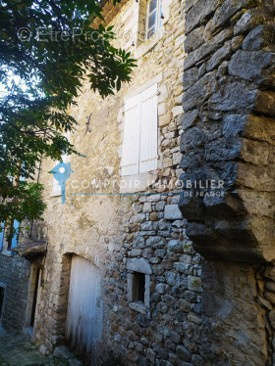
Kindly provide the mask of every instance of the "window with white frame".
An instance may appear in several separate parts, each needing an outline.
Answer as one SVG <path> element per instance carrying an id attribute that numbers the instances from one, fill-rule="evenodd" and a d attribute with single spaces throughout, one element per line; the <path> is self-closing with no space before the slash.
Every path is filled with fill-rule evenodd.
<path id="1" fill-rule="evenodd" d="M 124 118 L 124 130 L 121 165 L 121 176 L 131 176 L 143 174 L 157 169 L 158 153 L 158 108 L 157 83 L 137 95 L 128 99 L 125 101 Z"/>
<path id="2" fill-rule="evenodd" d="M 164 17 L 162 11 L 162 0 L 149 0 L 148 2 L 146 28 L 146 39 L 149 39 L 153 37 L 155 33 L 159 30 L 162 24 L 162 21 Z"/>

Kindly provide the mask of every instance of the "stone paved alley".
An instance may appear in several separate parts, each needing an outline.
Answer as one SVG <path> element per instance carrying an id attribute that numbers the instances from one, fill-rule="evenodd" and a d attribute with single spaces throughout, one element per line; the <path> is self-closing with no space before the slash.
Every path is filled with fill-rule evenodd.
<path id="1" fill-rule="evenodd" d="M 52 355 L 47 357 L 42 355 L 38 350 L 36 345 L 31 342 L 28 336 L 20 334 L 12 333 L 7 334 L 2 330 L 0 328 L 0 366 L 80 366 L 83 364 L 75 359 L 65 348 L 61 347 L 55 352 L 54 356 Z"/>

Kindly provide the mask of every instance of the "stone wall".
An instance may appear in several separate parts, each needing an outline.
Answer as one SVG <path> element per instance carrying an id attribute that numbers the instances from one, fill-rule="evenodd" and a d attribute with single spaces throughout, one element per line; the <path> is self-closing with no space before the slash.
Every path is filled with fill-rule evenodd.
<path id="1" fill-rule="evenodd" d="M 125 232 L 122 245 L 119 241 L 109 255 L 109 261 L 105 287 L 107 291 L 106 298 L 109 315 L 108 341 L 109 347 L 114 349 L 121 354 L 126 365 L 133 365 L 184 364 L 191 361 L 198 365 L 202 360 L 198 346 L 192 339 L 194 333 L 201 322 L 200 311 L 201 279 L 200 256 L 194 252 L 191 243 L 186 236 L 184 231 L 185 223 L 177 206 L 179 198 L 177 194 L 163 193 L 154 195 L 137 195 L 132 205 L 125 210 L 122 224 Z M 127 299 L 127 261 L 142 258 L 150 264 L 152 272 L 150 280 L 150 306 L 149 313 L 139 313 L 129 307 Z M 136 213 L 133 217 L 133 207 Z"/>
<path id="2" fill-rule="evenodd" d="M 201 290 L 200 271 L 200 256 L 194 252 L 191 244 L 184 232 L 185 222 L 178 208 L 179 192 L 175 184 L 182 171 L 179 167 L 182 107 L 181 103 L 183 92 L 182 82 L 184 53 L 184 25 L 183 2 L 172 0 L 165 5 L 170 14 L 165 21 L 164 32 L 157 35 L 155 39 L 139 43 L 135 42 L 139 36 L 138 2 L 129 0 L 112 20 L 118 37 L 117 43 L 133 52 L 138 64 L 129 85 L 125 85 L 117 95 L 102 100 L 85 86 L 71 112 L 78 120 L 78 130 L 70 137 L 76 148 L 86 157 L 70 156 L 73 173 L 66 187 L 67 198 L 65 206 L 61 204 L 61 199 L 52 194 L 53 179 L 48 173 L 55 163 L 43 161 L 41 173 L 42 183 L 46 184 L 45 197 L 47 204 L 45 219 L 48 236 L 48 248 L 45 260 L 35 328 L 36 341 L 42 343 L 42 352 L 50 352 L 64 340 L 70 270 L 70 256 L 74 254 L 88 259 L 102 270 L 104 294 L 104 337 L 107 353 L 114 351 L 129 365 L 140 363 L 178 362 L 191 361 L 192 357 L 199 362 L 199 351 L 192 349 L 191 339 L 183 345 L 184 328 L 194 328 L 200 321 L 198 316 Z M 143 191 L 131 196 L 120 196 L 117 188 L 109 194 L 108 188 L 100 187 L 107 195 L 95 196 L 91 182 L 120 181 L 120 158 L 123 129 L 123 112 L 124 99 L 129 93 L 133 95 L 151 80 L 158 81 L 159 153 L 158 169 L 152 184 Z M 129 306 L 127 277 L 130 271 L 127 267 L 128 261 L 143 258 L 151 268 L 150 285 L 150 308 L 144 314 Z"/>
<path id="3" fill-rule="evenodd" d="M 189 219 L 188 234 L 198 250 L 209 258 L 219 258 L 246 262 L 263 260 L 272 261 L 275 255 L 274 214 L 275 200 L 274 151 L 274 111 L 275 94 L 274 89 L 274 22 L 274 5 L 272 1 L 241 1 L 228 0 L 224 1 L 187 1 L 186 6 L 186 34 L 185 49 L 188 54 L 185 60 L 183 105 L 184 109 L 183 128 L 181 147 L 183 155 L 181 166 L 185 171 L 181 180 L 191 182 L 211 180 L 224 182 L 224 186 L 220 193 L 225 193 L 219 197 L 214 190 L 186 189 L 181 200 L 181 206 L 185 217 Z"/>
<path id="4" fill-rule="evenodd" d="M 25 259 L 18 256 L 9 256 L 0 254 L 0 286 L 5 288 L 5 295 L 3 312 L 3 316 L 1 322 L 4 328 L 8 330 L 23 330 L 25 325 L 28 294 L 28 289 L 30 269 L 30 262 Z"/>
<path id="5" fill-rule="evenodd" d="M 273 285 L 274 235 L 274 150 L 274 100 L 274 5 L 272 1 L 198 1 L 186 1 L 186 32 L 185 49 L 187 53 L 184 69 L 183 130 L 181 145 L 183 155 L 180 167 L 185 170 L 181 178 L 185 184 L 180 201 L 180 209 L 187 220 L 187 235 L 194 241 L 194 246 L 205 258 L 202 267 L 202 298 L 201 307 L 203 320 L 200 336 L 205 348 L 205 364 L 216 365 L 270 365 L 274 363 L 273 329 L 274 289 Z M 206 182 L 211 180 L 225 184 L 220 189 L 206 188 Z M 201 181 L 203 188 L 194 185 Z"/>
<path id="6" fill-rule="evenodd" d="M 268 45 L 264 39 L 258 46 L 260 29 L 252 30 L 259 24 L 250 23 L 254 13 L 260 14 L 256 2 L 235 1 L 170 1 L 169 15 L 165 21 L 163 33 L 153 40 L 142 42 L 140 38 L 139 2 L 131 0 L 123 2 L 118 12 L 114 13 L 111 6 L 107 7 L 108 17 L 118 35 L 117 44 L 133 52 L 137 59 L 138 66 L 129 85 L 125 85 L 117 95 L 102 100 L 85 86 L 71 112 L 78 120 L 77 130 L 71 137 L 72 144 L 86 157 L 74 156 L 70 157 L 73 174 L 68 182 L 66 204 L 62 206 L 60 198 L 53 194 L 53 179 L 48 173 L 55 162 L 43 161 L 40 180 L 46 185 L 45 198 L 47 205 L 45 222 L 48 239 L 48 248 L 41 280 L 34 336 L 45 354 L 64 342 L 71 254 L 87 258 L 101 270 L 104 290 L 104 339 L 105 349 L 98 352 L 99 364 L 103 355 L 113 354 L 128 366 L 140 365 L 179 366 L 269 365 L 272 357 L 273 291 L 273 276 L 271 264 L 267 266 L 257 262 L 262 252 L 255 244 L 256 232 L 253 225 L 258 220 L 247 200 L 238 198 L 254 193 L 246 187 L 233 192 L 237 161 L 241 161 L 252 169 L 259 168 L 256 154 L 250 151 L 256 142 L 271 149 L 267 159 L 272 158 L 272 121 L 267 111 L 263 118 L 258 112 L 251 113 L 252 104 L 261 98 L 258 64 L 264 73 L 270 71 L 271 60 Z M 124 98 L 154 79 L 158 79 L 159 151 L 158 167 L 153 181 L 144 191 L 128 196 L 121 196 L 117 185 L 110 196 L 108 188 L 100 187 L 107 194 L 95 196 L 91 182 L 120 181 L 119 171 L 123 128 L 123 112 Z M 193 179 L 199 177 L 225 180 L 228 200 L 180 199 L 181 212 L 178 208 L 181 189 L 177 188 L 176 181 L 180 177 Z M 136 268 L 146 275 L 146 306 L 141 308 L 131 303 L 130 284 Z M 266 223 L 264 238 L 271 238 L 267 229 L 271 218 L 270 200 L 263 203 L 267 213 L 261 222 Z M 248 66 L 249 78 L 242 78 L 237 68 L 244 56 Z M 265 95 L 272 99 L 272 91 L 267 91 L 271 78 L 266 76 L 260 85 L 265 85 Z M 195 251 L 188 235 L 194 240 L 195 245 L 209 260 L 204 259 Z M 188 54 L 183 72 L 185 28 L 186 32 L 185 49 Z M 247 258 L 254 263 L 235 264 L 232 260 L 238 258 L 245 263 Z M 228 263 L 212 261 L 212 258 L 227 258 Z M 246 137 L 240 132 L 244 125 L 249 127 Z M 254 217 L 246 224 L 244 211 Z M 258 197 L 271 197 L 268 192 L 259 192 Z M 271 240 L 265 246 L 272 255 Z M 255 124 L 245 124 L 248 115 Z M 273 174 L 267 165 L 268 160 L 264 163 L 269 174 Z M 184 155 L 181 161 L 180 140 Z M 266 122 L 260 129 L 256 128 L 262 121 Z M 256 47 L 267 47 L 264 53 Z M 221 231 L 213 234 L 213 226 Z M 268 25 L 263 34 L 270 34 Z M 252 140 L 251 146 L 243 143 Z M 244 158 L 238 158 L 241 150 Z"/>

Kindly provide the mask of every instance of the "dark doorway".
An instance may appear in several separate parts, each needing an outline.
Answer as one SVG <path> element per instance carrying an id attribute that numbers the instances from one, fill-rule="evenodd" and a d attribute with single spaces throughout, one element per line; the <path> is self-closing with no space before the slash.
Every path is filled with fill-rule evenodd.
<path id="1" fill-rule="evenodd" d="M 31 313 L 31 322 L 30 324 L 32 328 L 34 326 L 35 316 L 37 301 L 38 290 L 39 282 L 39 275 L 40 271 L 38 269 L 35 274 L 35 283 L 34 290 L 33 301 Z"/>
<path id="2" fill-rule="evenodd" d="M 0 287 L 0 322 L 3 314 L 4 306 L 5 288 L 4 287 Z"/>
<path id="3" fill-rule="evenodd" d="M 38 264 L 33 264 L 31 268 L 30 278 L 29 280 L 28 299 L 26 312 L 25 329 L 31 336 L 32 334 L 35 321 L 35 316 L 38 299 L 39 291 L 40 272 L 40 268 Z"/>

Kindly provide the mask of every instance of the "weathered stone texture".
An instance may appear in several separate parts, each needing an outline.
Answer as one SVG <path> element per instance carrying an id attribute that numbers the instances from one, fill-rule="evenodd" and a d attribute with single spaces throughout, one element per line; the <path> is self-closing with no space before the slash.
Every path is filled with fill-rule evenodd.
<path id="1" fill-rule="evenodd" d="M 271 263 L 275 258 L 275 238 L 274 225 L 275 203 L 274 170 L 274 128 L 275 124 L 274 91 L 274 2 L 224 0 L 220 2 L 195 1 L 187 9 L 187 31 L 185 44 L 188 54 L 185 60 L 184 85 L 185 93 L 183 99 L 184 114 L 182 124 L 184 130 L 181 139 L 182 160 L 180 166 L 185 170 L 181 177 L 185 188 L 179 201 L 184 218 L 188 219 L 186 231 L 198 251 L 209 260 L 202 263 L 202 322 L 199 335 L 201 341 L 200 354 L 208 365 L 274 365 L 274 284 L 273 267 Z M 195 186 L 198 181 L 205 182 L 208 178 L 225 182 L 221 190 Z M 246 263 L 259 263 L 254 266 Z"/>
<path id="2" fill-rule="evenodd" d="M 182 86 L 184 53 L 183 46 L 184 22 L 182 5 L 176 0 L 170 0 L 170 16 L 161 39 L 150 49 L 143 52 L 145 45 L 141 44 L 136 51 L 138 57 L 138 68 L 133 74 L 131 84 L 124 86 L 118 95 L 102 100 L 91 92 L 87 86 L 77 100 L 78 104 L 71 110 L 79 123 L 77 132 L 71 138 L 76 147 L 85 157 L 73 156 L 70 161 L 74 172 L 67 186 L 67 205 L 61 205 L 59 197 L 51 197 L 52 182 L 48 174 L 52 162 L 43 162 L 41 176 L 46 185 L 45 197 L 47 204 L 45 219 L 48 232 L 48 247 L 44 268 L 35 332 L 36 340 L 50 352 L 64 340 L 70 269 L 70 255 L 74 254 L 87 258 L 101 269 L 104 289 L 104 338 L 105 350 L 101 356 L 112 351 L 121 356 L 126 366 L 141 364 L 149 365 L 182 363 L 201 359 L 199 343 L 195 346 L 189 341 L 184 341 L 187 332 L 191 333 L 200 321 L 200 305 L 201 281 L 200 256 L 193 251 L 192 244 L 185 234 L 186 221 L 178 207 L 180 188 L 175 185 L 182 171 L 179 165 L 181 156 L 179 143 L 181 132 L 183 84 Z M 158 99 L 160 163 L 156 179 L 145 191 L 129 196 L 119 196 L 119 172 L 124 98 L 129 92 L 133 93 L 149 81 L 160 75 Z M 133 43 L 135 29 L 133 25 L 137 18 L 137 1 L 129 1 L 112 21 L 118 34 L 118 44 L 124 47 L 129 44 L 129 50 L 135 51 Z M 146 309 L 136 303 L 128 303 L 129 293 L 127 280 L 131 281 L 131 273 L 138 270 L 150 277 L 149 286 L 147 281 L 146 297 L 150 291 L 150 308 Z M 92 196 L 94 179 L 99 183 L 118 182 L 113 186 L 100 186 L 99 191 L 115 193 L 115 196 Z M 90 115 L 90 132 L 87 132 L 87 121 Z"/>
<path id="3" fill-rule="evenodd" d="M 274 133 L 275 101 L 273 88 L 274 76 L 274 20 L 272 16 L 274 9 L 271 2 L 263 3 L 259 1 L 239 1 L 227 0 L 220 2 L 204 3 L 205 9 L 201 10 L 202 2 L 198 1 L 189 8 L 186 15 L 188 25 L 188 15 L 194 20 L 194 26 L 187 27 L 186 43 L 188 54 L 185 60 L 184 84 L 185 92 L 183 99 L 184 115 L 182 124 L 184 131 L 181 138 L 181 150 L 184 154 L 180 165 L 185 171 L 181 178 L 184 182 L 210 179 L 223 180 L 225 184 L 222 191 L 216 191 L 211 189 L 201 190 L 185 187 L 181 199 L 181 206 L 184 217 L 196 222 L 188 224 L 187 232 L 194 241 L 196 247 L 206 255 L 209 246 L 209 252 L 225 259 L 229 258 L 246 261 L 251 259 L 274 260 L 275 252 L 271 250 L 275 242 L 274 225 L 265 220 L 265 233 L 260 234 L 256 231 L 262 231 L 256 225 L 265 216 L 274 217 L 274 199 L 275 195 L 274 184 Z M 247 188 L 255 190 L 254 199 L 243 193 Z M 243 239 L 237 248 L 234 243 L 239 234 Z M 203 32 L 202 43 L 196 41 L 199 32 Z M 230 233 L 230 226 L 237 229 L 235 233 Z M 255 197 L 259 198 L 256 208 Z M 190 46 L 194 37 L 194 46 Z M 217 193 L 223 193 L 219 198 Z M 224 223 L 221 226 L 221 216 Z"/>
<path id="4" fill-rule="evenodd" d="M 25 259 L 18 256 L 8 256 L 0 253 L 0 286 L 5 287 L 5 297 L 3 305 L 3 315 L 1 321 L 4 328 L 8 330 L 17 330 L 22 331 L 25 325 L 26 317 L 25 319 L 26 312 L 28 292 L 30 268 L 30 262 Z"/>
<path id="5" fill-rule="evenodd" d="M 108 5 L 108 16 L 118 35 L 117 44 L 135 52 L 138 66 L 133 75 L 131 84 L 125 85 L 117 95 L 102 100 L 85 86 L 71 111 L 79 123 L 77 131 L 71 136 L 72 142 L 85 157 L 71 156 L 70 161 L 74 172 L 67 186 L 67 205 L 61 205 L 60 198 L 52 196 L 52 182 L 48 173 L 54 162 L 43 162 L 41 176 L 46 186 L 45 197 L 47 204 L 45 219 L 48 236 L 48 247 L 44 265 L 34 336 L 46 352 L 51 352 L 64 341 L 70 270 L 70 257 L 74 254 L 88 259 L 101 270 L 104 293 L 104 337 L 100 357 L 112 350 L 127 366 L 142 365 L 224 366 L 232 364 L 260 366 L 271 363 L 272 353 L 270 329 L 274 327 L 272 267 L 266 269 L 246 264 L 232 264 L 235 260 L 249 262 L 273 256 L 271 224 L 274 218 L 273 189 L 274 174 L 270 167 L 274 162 L 273 91 L 260 85 L 272 85 L 270 49 L 265 37 L 266 27 L 252 20 L 257 1 L 210 0 L 170 1 L 170 15 L 164 26 L 165 32 L 155 43 L 137 41 L 135 45 L 138 20 L 137 1 L 131 0 L 122 4 L 118 12 L 112 14 L 112 6 Z M 125 96 L 136 91 L 155 77 L 159 78 L 158 112 L 159 116 L 159 168 L 151 184 L 144 190 L 128 197 L 119 195 L 119 173 L 123 123 L 123 104 Z M 176 185 L 179 176 L 183 182 L 210 179 L 225 182 L 225 196 L 208 195 L 208 189 L 197 187 L 192 190 L 193 196 L 181 194 L 182 185 Z M 137 269 L 146 275 L 146 301 L 150 301 L 150 306 L 144 307 L 137 303 L 129 303 L 129 282 Z M 204 262 L 189 239 L 194 240 L 195 248 L 209 258 L 224 258 L 228 263 Z M 97 183 L 101 193 L 113 192 L 113 196 L 92 196 Z M 186 32 L 185 50 L 190 54 L 185 58 L 183 43 L 185 28 Z M 191 191 L 184 185 L 184 193 Z M 260 241 L 265 245 L 261 248 L 257 245 Z"/>

